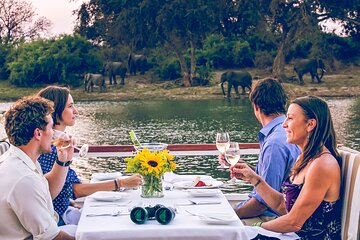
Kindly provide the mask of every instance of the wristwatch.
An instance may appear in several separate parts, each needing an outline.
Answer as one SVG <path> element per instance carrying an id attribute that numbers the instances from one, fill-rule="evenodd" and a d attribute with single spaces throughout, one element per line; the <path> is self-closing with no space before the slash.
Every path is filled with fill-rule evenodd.
<path id="1" fill-rule="evenodd" d="M 60 159 L 56 158 L 56 163 L 59 165 L 63 167 L 67 167 L 68 166 L 72 163 L 72 161 L 62 162 L 58 160 Z"/>

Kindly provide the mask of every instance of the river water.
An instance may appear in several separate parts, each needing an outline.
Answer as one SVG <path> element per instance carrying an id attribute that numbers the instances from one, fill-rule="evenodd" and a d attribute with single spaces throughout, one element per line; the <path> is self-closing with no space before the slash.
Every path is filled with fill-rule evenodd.
<path id="1" fill-rule="evenodd" d="M 216 132 L 223 130 L 228 132 L 232 141 L 245 142 L 257 142 L 257 133 L 261 127 L 255 117 L 249 99 L 235 99 L 228 100 L 221 99 L 217 100 L 174 100 L 152 101 L 106 102 L 80 102 L 76 103 L 79 113 L 76 125 L 66 130 L 77 138 L 79 145 L 85 143 L 97 145 L 106 144 L 110 145 L 117 144 L 131 144 L 128 132 L 133 129 L 141 142 L 162 142 L 171 144 L 182 143 L 214 143 Z M 339 142 L 349 147 L 360 150 L 360 132 L 359 128 L 360 112 L 360 99 L 353 98 L 349 99 L 327 99 L 332 115 Z M 216 156 L 192 156 L 190 157 L 177 157 L 175 161 L 178 166 L 176 172 L 182 174 L 208 174 L 220 180 L 229 180 L 229 173 L 227 169 L 219 169 Z M 73 162 L 73 167 L 82 180 L 88 180 L 93 172 L 103 172 L 124 171 L 125 164 L 122 158 L 78 158 Z M 238 191 L 246 191 L 250 188 L 247 184 L 241 183 L 237 186 L 225 186 L 227 192 Z M 0 112 L 6 111 L 12 103 L 0 103 Z M 242 156 L 249 162 L 256 163 L 256 156 Z M 1 121 L 0 138 L 7 136 L 3 128 L 3 121 Z"/>

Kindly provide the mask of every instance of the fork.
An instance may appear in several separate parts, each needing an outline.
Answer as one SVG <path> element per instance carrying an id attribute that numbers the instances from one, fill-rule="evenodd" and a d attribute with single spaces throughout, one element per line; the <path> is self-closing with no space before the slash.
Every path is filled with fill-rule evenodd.
<path id="1" fill-rule="evenodd" d="M 199 201 L 188 199 L 186 199 L 190 202 L 186 203 L 178 203 L 176 204 L 180 206 L 183 205 L 198 205 L 213 204 L 221 204 L 221 201 L 209 201 L 203 200 L 205 201 Z"/>
<path id="2" fill-rule="evenodd" d="M 128 215 L 131 213 L 122 213 L 121 211 L 117 211 L 117 212 L 110 213 L 94 214 L 88 214 L 85 216 L 90 217 L 106 216 L 109 216 L 114 217 L 122 215 Z"/>

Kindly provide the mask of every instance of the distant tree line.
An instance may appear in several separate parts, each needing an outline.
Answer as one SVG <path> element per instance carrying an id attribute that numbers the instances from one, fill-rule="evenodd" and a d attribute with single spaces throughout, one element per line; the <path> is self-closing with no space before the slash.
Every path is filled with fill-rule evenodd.
<path id="1" fill-rule="evenodd" d="M 360 5 L 358 0 L 339 1 L 333 0 L 316 1 L 312 0 L 266 0 L 199 0 L 195 1 L 181 0 L 115 0 L 109 1 L 93 0 L 83 3 L 77 12 L 77 23 L 72 36 L 63 36 L 46 40 L 41 39 L 33 40 L 46 28 L 46 19 L 31 32 L 39 34 L 28 37 L 24 31 L 7 32 L 2 10 L 5 4 L 21 4 L 25 0 L 0 0 L 0 68 L 1 78 L 10 78 L 11 82 L 18 86 L 31 86 L 35 84 L 60 82 L 76 86 L 80 84 L 82 73 L 99 71 L 103 62 L 109 60 L 125 60 L 129 52 L 146 54 L 154 72 L 163 80 L 181 78 L 184 86 L 194 86 L 198 79 L 209 79 L 212 69 L 252 67 L 268 68 L 281 81 L 289 81 L 284 70 L 285 64 L 297 58 L 318 57 L 324 59 L 329 69 L 335 69 L 334 61 L 339 60 L 346 64 L 358 60 L 360 53 L 360 24 L 359 20 Z M 330 33 L 325 33 L 319 23 L 329 19 L 339 21 L 343 28 L 343 33 L 348 37 L 340 37 Z M 25 21 L 20 25 L 20 29 L 25 29 L 31 25 L 31 21 Z"/>

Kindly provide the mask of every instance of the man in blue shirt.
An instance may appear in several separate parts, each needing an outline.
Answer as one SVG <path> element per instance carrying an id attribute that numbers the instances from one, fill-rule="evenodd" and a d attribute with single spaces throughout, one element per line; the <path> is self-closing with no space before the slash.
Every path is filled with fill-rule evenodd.
<path id="1" fill-rule="evenodd" d="M 288 98 L 282 85 L 276 79 L 266 78 L 257 82 L 253 87 L 249 97 L 253 107 L 254 113 L 256 117 L 263 127 L 258 134 L 258 138 L 260 143 L 260 151 L 258 163 L 256 167 L 256 172 L 273 188 L 279 191 L 281 190 L 281 184 L 288 178 L 290 171 L 298 156 L 301 152 L 296 145 L 287 143 L 285 130 L 282 128 L 282 124 L 285 119 L 285 108 Z M 271 220 L 279 215 L 267 205 L 254 189 L 249 195 L 249 199 L 238 204 L 235 210 L 237 214 L 246 225 L 251 225 L 257 222 L 262 221 L 262 222 Z"/>

